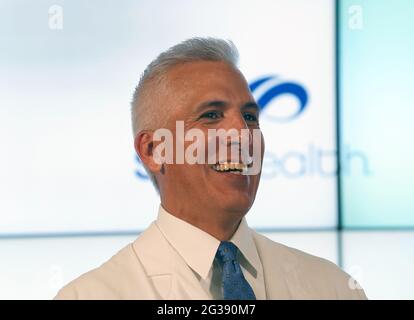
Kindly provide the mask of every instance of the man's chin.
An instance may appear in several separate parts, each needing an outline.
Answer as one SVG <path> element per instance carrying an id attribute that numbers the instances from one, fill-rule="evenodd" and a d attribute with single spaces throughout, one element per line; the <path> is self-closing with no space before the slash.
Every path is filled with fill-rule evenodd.
<path id="1" fill-rule="evenodd" d="M 228 212 L 245 213 L 249 210 L 253 202 L 249 199 L 251 198 L 243 197 L 238 197 L 233 199 L 229 198 L 225 199 L 220 203 L 220 206 L 223 210 Z"/>
<path id="2" fill-rule="evenodd" d="M 239 189 L 232 187 L 223 183 L 212 189 L 210 188 L 205 188 L 212 191 L 208 192 L 209 195 L 208 205 L 212 205 L 211 204 L 219 210 L 229 212 L 247 212 L 253 204 L 254 199 L 254 195 L 251 195 L 252 191 L 247 188 Z"/>

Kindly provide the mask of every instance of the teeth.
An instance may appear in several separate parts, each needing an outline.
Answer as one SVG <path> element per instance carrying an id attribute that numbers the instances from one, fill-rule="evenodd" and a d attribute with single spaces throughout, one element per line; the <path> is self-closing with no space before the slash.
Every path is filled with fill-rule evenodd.
<path id="1" fill-rule="evenodd" d="M 213 169 L 217 171 L 223 172 L 226 171 L 235 170 L 242 171 L 246 171 L 247 169 L 247 165 L 240 163 L 231 163 L 225 162 L 227 163 L 216 164 L 212 166 Z"/>

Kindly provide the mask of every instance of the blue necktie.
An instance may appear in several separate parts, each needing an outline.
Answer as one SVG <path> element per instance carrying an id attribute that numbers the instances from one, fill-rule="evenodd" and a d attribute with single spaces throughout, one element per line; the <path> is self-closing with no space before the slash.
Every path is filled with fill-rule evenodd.
<path id="1" fill-rule="evenodd" d="M 222 275 L 222 281 L 224 297 L 225 300 L 256 300 L 255 295 L 251 287 L 244 277 L 243 273 L 237 260 L 237 256 L 238 248 L 234 244 L 230 242 L 225 241 L 221 242 L 216 254 L 217 259 L 221 263 L 223 272 Z"/>

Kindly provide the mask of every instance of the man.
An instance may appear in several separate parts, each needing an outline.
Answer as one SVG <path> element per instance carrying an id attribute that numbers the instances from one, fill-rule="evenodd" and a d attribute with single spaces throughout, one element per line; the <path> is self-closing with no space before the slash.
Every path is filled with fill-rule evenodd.
<path id="1" fill-rule="evenodd" d="M 210 38 L 193 38 L 176 45 L 160 55 L 147 67 L 136 89 L 132 103 L 132 119 L 135 149 L 159 193 L 161 202 L 157 219 L 135 241 L 124 248 L 100 267 L 81 276 L 59 291 L 56 299 L 366 299 L 365 294 L 348 275 L 330 262 L 274 242 L 250 229 L 244 217 L 253 204 L 260 179 L 260 174 L 246 174 L 251 163 L 235 162 L 222 159 L 218 162 L 198 163 L 180 162 L 178 148 L 173 150 L 173 161 L 165 161 L 158 152 L 162 142 L 155 135 L 158 129 L 168 129 L 176 139 L 179 135 L 177 123 L 182 120 L 185 133 L 195 129 L 204 134 L 204 146 L 208 145 L 208 131 L 214 129 L 248 131 L 250 139 L 255 131 L 260 133 L 259 141 L 249 140 L 248 149 L 250 153 L 253 142 L 260 145 L 259 166 L 263 158 L 264 141 L 260 132 L 258 107 L 249 90 L 247 82 L 236 66 L 238 55 L 237 50 L 231 42 Z M 230 150 L 235 144 L 233 140 L 224 140 L 226 149 Z M 189 147 L 190 141 L 184 140 L 184 148 Z M 237 147 L 242 152 L 240 142 Z"/>

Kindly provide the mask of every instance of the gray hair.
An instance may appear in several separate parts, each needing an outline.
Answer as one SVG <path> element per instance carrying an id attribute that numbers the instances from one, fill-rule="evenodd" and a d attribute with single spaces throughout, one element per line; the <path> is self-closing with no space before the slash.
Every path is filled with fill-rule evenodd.
<path id="1" fill-rule="evenodd" d="M 149 64 L 143 73 L 134 92 L 131 104 L 131 109 L 132 127 L 134 138 L 141 130 L 150 129 L 154 130 L 160 128 L 167 121 L 169 112 L 161 101 L 157 101 L 158 93 L 157 91 L 166 87 L 166 73 L 174 66 L 190 62 L 201 61 L 221 61 L 226 62 L 237 68 L 237 64 L 239 55 L 236 47 L 232 41 L 213 38 L 204 38 L 195 37 L 186 40 L 174 46 L 163 52 L 154 60 Z M 155 177 L 145 168 L 158 193 L 159 189 Z"/>

